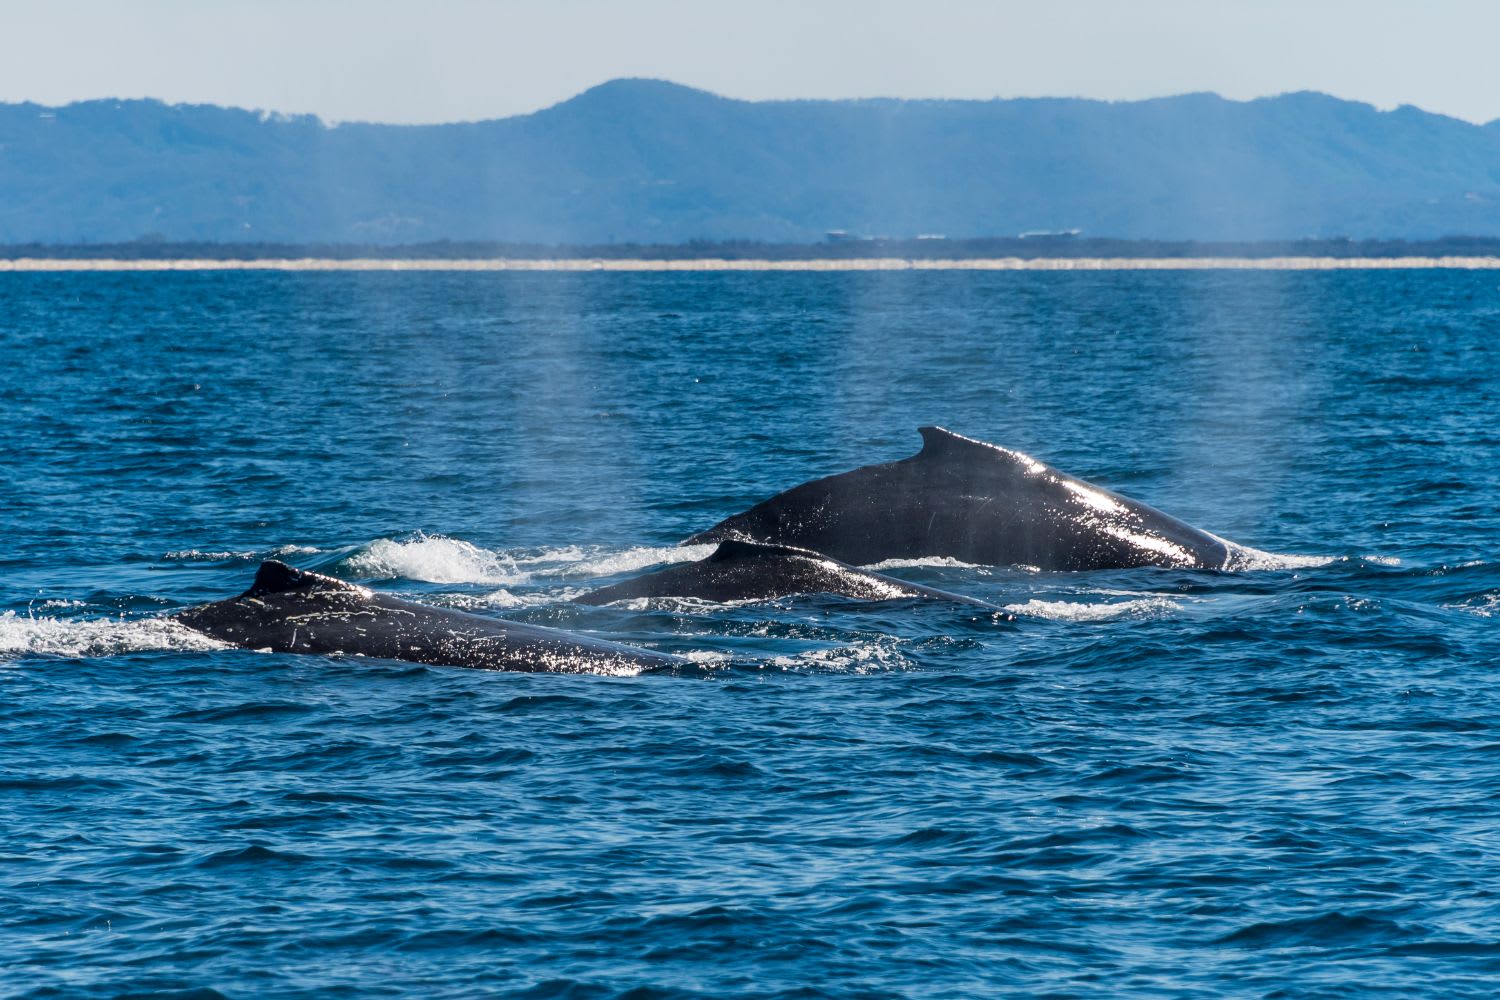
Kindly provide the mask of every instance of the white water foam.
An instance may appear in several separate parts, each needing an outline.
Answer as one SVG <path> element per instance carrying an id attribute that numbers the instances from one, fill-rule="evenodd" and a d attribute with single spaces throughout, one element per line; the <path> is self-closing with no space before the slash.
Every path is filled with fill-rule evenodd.
<path id="1" fill-rule="evenodd" d="M 526 608 L 568 602 L 587 592 L 584 588 L 551 589 L 527 592 L 518 592 L 505 588 L 500 588 L 492 592 L 480 595 L 460 595 L 445 597 L 444 604 L 464 610 Z"/>
<path id="2" fill-rule="evenodd" d="M 793 670 L 811 667 L 822 670 L 835 670 L 855 673 L 880 672 L 906 669 L 910 664 L 892 642 L 866 642 L 841 647 L 809 650 L 790 655 L 776 656 L 767 661 L 769 666 L 786 670 Z"/>
<path id="3" fill-rule="evenodd" d="M 1489 592 L 1476 599 L 1456 604 L 1443 605 L 1447 608 L 1464 612 L 1486 618 L 1492 618 L 1500 616 L 1500 592 Z"/>
<path id="4" fill-rule="evenodd" d="M 949 568 L 972 569 L 987 568 L 979 564 L 968 563 L 951 557 L 935 556 L 909 559 L 895 558 L 861 567 L 876 572 L 893 569 L 930 567 L 928 568 Z"/>
<path id="5" fill-rule="evenodd" d="M 1338 557 L 1328 556 L 1272 553 L 1211 536 L 1225 545 L 1229 552 L 1223 569 L 1230 571 L 1267 571 L 1322 567 L 1338 561 Z"/>
<path id="6" fill-rule="evenodd" d="M 401 578 L 439 584 L 476 584 L 513 585 L 528 582 L 530 575 L 518 567 L 514 560 L 465 541 L 437 535 L 421 535 L 406 541 L 377 539 L 349 557 L 343 565 L 355 576 L 376 579 Z"/>
<path id="7" fill-rule="evenodd" d="M 169 551 L 162 556 L 163 561 L 210 561 L 214 562 L 231 560 L 260 561 L 267 559 L 283 559 L 298 555 L 314 554 L 322 551 L 315 547 L 302 545 L 288 544 L 268 550 L 200 550 L 194 549 Z"/>
<path id="8" fill-rule="evenodd" d="M 679 596 L 661 595 L 624 598 L 608 603 L 611 608 L 633 612 L 664 611 L 685 614 L 711 614 L 729 609 L 745 607 L 754 604 L 763 604 L 780 600 L 776 598 L 756 597 L 720 600 L 690 596 Z"/>
<path id="9" fill-rule="evenodd" d="M 0 614 L 0 656 L 39 654 L 73 658 L 103 656 L 134 652 L 166 650 L 181 651 L 200 651 L 227 648 L 224 644 L 172 620 L 163 618 L 143 618 L 65 619 L 24 615 L 10 611 Z"/>
<path id="10" fill-rule="evenodd" d="M 1159 617 L 1171 614 L 1180 608 L 1180 603 L 1161 597 L 1148 597 L 1131 600 L 1102 603 L 1059 601 L 1049 601 L 1033 599 L 1022 604 L 1007 605 L 1004 610 L 1018 614 L 1058 621 L 1085 622 L 1105 621 L 1126 617 L 1146 618 Z"/>
<path id="11" fill-rule="evenodd" d="M 659 564 L 693 561 L 713 552 L 714 545 L 641 547 L 618 550 L 573 545 L 535 550 L 492 551 L 469 542 L 440 535 L 419 534 L 407 540 L 376 539 L 345 560 L 344 567 L 355 576 L 379 579 L 402 578 L 440 584 L 486 584 L 507 587 L 528 584 L 540 578 L 595 578 L 636 571 Z M 497 592 L 497 603 L 506 600 L 505 594 Z"/>
<path id="12" fill-rule="evenodd" d="M 728 665 L 732 662 L 732 658 L 729 654 L 717 651 L 705 650 L 693 650 L 676 654 L 698 666 L 710 669 Z"/>
<path id="13" fill-rule="evenodd" d="M 717 549 L 717 544 L 651 547 L 644 546 L 613 552 L 598 550 L 588 554 L 566 570 L 566 575 L 577 576 L 600 577 L 638 571 L 656 565 L 689 562 L 704 558 Z"/>

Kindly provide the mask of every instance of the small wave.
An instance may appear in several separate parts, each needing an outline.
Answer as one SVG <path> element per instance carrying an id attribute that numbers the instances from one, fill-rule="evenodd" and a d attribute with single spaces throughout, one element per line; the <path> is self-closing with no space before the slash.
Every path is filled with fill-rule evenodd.
<path id="1" fill-rule="evenodd" d="M 1364 555 L 1359 557 L 1273 553 L 1231 543 L 1231 554 L 1223 569 L 1231 571 L 1268 571 L 1325 567 L 1338 563 L 1361 562 L 1384 567 L 1396 567 L 1402 564 L 1398 557 L 1376 554 Z"/>
<path id="2" fill-rule="evenodd" d="M 596 578 L 637 571 L 653 566 L 697 560 L 711 553 L 717 546 L 711 544 L 690 546 L 640 546 L 617 550 L 594 546 L 573 545 L 507 552 L 503 555 L 530 578 L 545 576 L 587 578 Z"/>
<path id="3" fill-rule="evenodd" d="M 1333 911 L 1326 913 L 1280 921 L 1266 921 L 1247 926 L 1221 936 L 1213 943 L 1220 944 L 1264 948 L 1304 946 L 1328 946 L 1340 943 L 1371 943 L 1392 939 L 1409 939 L 1415 936 L 1413 929 L 1402 926 L 1394 920 L 1380 915 Z"/>
<path id="4" fill-rule="evenodd" d="M 1261 571 L 1312 568 L 1326 566 L 1338 561 L 1338 557 L 1330 556 L 1273 553 L 1246 546 L 1225 542 L 1231 552 L 1223 568 L 1232 571 Z"/>
<path id="5" fill-rule="evenodd" d="M 376 539 L 342 561 L 342 568 L 353 575 L 376 579 L 402 578 L 437 584 L 487 584 L 510 588 L 546 577 L 596 578 L 636 571 L 659 564 L 685 562 L 702 558 L 714 550 L 715 545 L 642 547 L 617 550 L 572 545 L 532 550 L 493 551 L 460 539 L 420 533 L 406 540 Z"/>
<path id="6" fill-rule="evenodd" d="M 444 603 L 466 610 L 479 609 L 501 609 L 534 607 L 570 601 L 587 592 L 582 588 L 567 588 L 556 590 L 518 592 L 503 587 L 492 592 L 480 595 L 461 595 L 444 598 Z"/>
<path id="7" fill-rule="evenodd" d="M 36 654 L 73 658 L 103 656 L 133 652 L 162 650 L 199 651 L 227 648 L 223 644 L 167 618 L 119 619 L 63 619 L 52 617 L 34 617 L 10 611 L 0 615 L 0 656 Z"/>
<path id="8" fill-rule="evenodd" d="M 242 551 L 232 550 L 207 550 L 189 549 L 169 551 L 162 556 L 163 561 L 210 561 L 214 562 L 234 560 L 251 560 L 258 554 L 254 551 L 246 550 Z"/>
<path id="9" fill-rule="evenodd" d="M 1031 600 L 1021 604 L 1008 605 L 1003 609 L 1012 613 L 1059 621 L 1088 622 L 1109 620 L 1124 617 L 1148 618 L 1165 616 L 1176 611 L 1181 606 L 1176 602 L 1162 597 L 1153 597 L 1106 603 L 1086 603 L 1082 602 Z"/>
<path id="10" fill-rule="evenodd" d="M 866 642 L 846 646 L 809 650 L 790 655 L 776 656 L 767 661 L 769 665 L 783 670 L 814 669 L 858 673 L 903 670 L 910 665 L 896 645 L 890 642 Z"/>
<path id="11" fill-rule="evenodd" d="M 698 666 L 708 669 L 712 669 L 729 665 L 733 661 L 730 655 L 722 652 L 707 650 L 695 650 L 677 654 Z"/>
<path id="12" fill-rule="evenodd" d="M 504 586 L 526 583 L 531 577 L 511 559 L 468 542 L 439 535 L 422 535 L 403 541 L 376 539 L 343 561 L 343 568 L 355 576 L 371 579 L 389 579 L 400 578 L 440 584 L 488 584 Z"/>
<path id="13" fill-rule="evenodd" d="M 652 547 L 647 546 L 635 547 L 615 552 L 596 552 L 588 554 L 566 570 L 567 575 L 576 576 L 602 577 L 641 570 L 656 565 L 689 562 L 705 558 L 717 548 L 716 544 Z"/>
<path id="14" fill-rule="evenodd" d="M 267 550 L 206 550 L 190 549 L 168 551 L 162 557 L 162 561 L 176 561 L 187 562 L 262 561 L 266 559 L 283 559 L 293 556 L 319 553 L 320 549 L 310 546 L 290 544 L 280 546 Z"/>
<path id="15" fill-rule="evenodd" d="M 1500 616 L 1500 592 L 1492 592 L 1481 595 L 1475 599 L 1445 606 L 1450 609 L 1469 613 L 1480 617 L 1489 618 Z"/>

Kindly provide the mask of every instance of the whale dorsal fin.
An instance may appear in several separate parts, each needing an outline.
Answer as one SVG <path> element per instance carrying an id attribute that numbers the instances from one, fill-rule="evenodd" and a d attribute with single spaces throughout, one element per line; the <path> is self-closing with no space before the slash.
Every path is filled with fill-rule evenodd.
<path id="1" fill-rule="evenodd" d="M 937 426 L 921 426 L 918 430 L 923 440 L 923 447 L 918 457 L 929 458 L 948 455 L 973 448 L 996 450 L 995 446 L 957 434 L 945 428 Z"/>
<path id="2" fill-rule="evenodd" d="M 709 562 L 722 562 L 738 559 L 771 555 L 775 555 L 828 558 L 811 550 L 793 546 L 765 543 L 736 538 L 722 541 L 714 552 L 707 558 Z"/>
<path id="3" fill-rule="evenodd" d="M 296 568 L 277 560 L 265 560 L 257 571 L 253 584 L 243 597 L 256 597 L 302 590 L 335 590 L 359 592 L 361 588 L 333 577 Z"/>
<path id="4" fill-rule="evenodd" d="M 923 447 L 914 459 L 929 461 L 980 461 L 994 463 L 1007 463 L 1031 475 L 1049 471 L 1045 465 L 1028 455 L 1008 448 L 963 436 L 938 426 L 926 426 L 918 428 L 923 440 Z"/>

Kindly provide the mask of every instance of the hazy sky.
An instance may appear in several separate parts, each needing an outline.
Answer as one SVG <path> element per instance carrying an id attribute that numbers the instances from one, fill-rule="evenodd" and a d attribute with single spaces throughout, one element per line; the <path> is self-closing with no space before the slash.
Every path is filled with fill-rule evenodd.
<path id="1" fill-rule="evenodd" d="M 1500 3 L 1493 0 L 891 0 L 548 0 L 346 0 L 0 0 L 0 100 L 55 104 L 95 97 L 148 97 L 318 114 L 327 119 L 420 122 L 489 118 L 537 110 L 613 76 L 662 77 L 739 98 L 894 96 L 979 98 L 1054 95 L 1133 99 L 1207 89 L 1238 99 L 1309 88 L 1390 108 L 1404 102 L 1476 122 L 1500 118 Z"/>

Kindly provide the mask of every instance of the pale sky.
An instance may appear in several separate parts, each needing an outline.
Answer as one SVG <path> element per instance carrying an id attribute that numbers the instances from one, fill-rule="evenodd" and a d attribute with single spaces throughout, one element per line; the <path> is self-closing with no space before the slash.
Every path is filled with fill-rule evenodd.
<path id="1" fill-rule="evenodd" d="M 1124 101 L 1207 89 L 1238 100 L 1309 88 L 1387 108 L 1406 103 L 1479 123 L 1500 117 L 1500 0 L 745 0 L 733 3 L 710 0 L 421 0 L 0 0 L 0 101 L 57 104 L 97 97 L 139 97 L 316 114 L 330 121 L 433 122 L 490 118 L 535 111 L 613 77 L 644 76 L 668 79 L 736 98 L 948 97 L 1081 96 Z"/>

